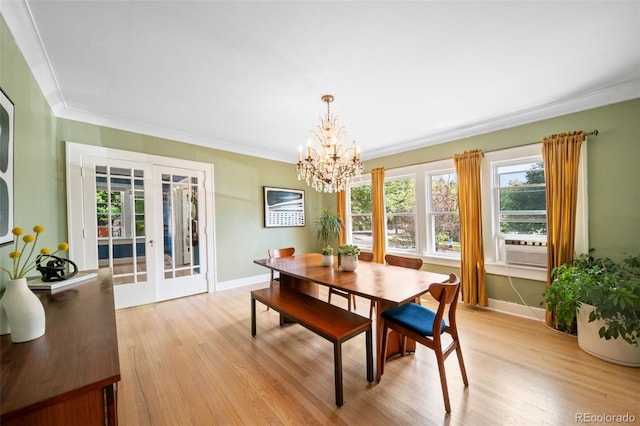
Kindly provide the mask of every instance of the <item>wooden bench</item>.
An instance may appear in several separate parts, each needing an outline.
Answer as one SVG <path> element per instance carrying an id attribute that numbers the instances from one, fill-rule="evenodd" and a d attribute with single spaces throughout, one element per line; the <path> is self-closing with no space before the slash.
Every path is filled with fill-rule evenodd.
<path id="1" fill-rule="evenodd" d="M 370 384 L 373 380 L 372 325 L 371 320 L 292 289 L 280 286 L 251 291 L 251 330 L 252 336 L 256 336 L 256 300 L 282 314 L 280 324 L 283 325 L 283 317 L 301 325 L 322 337 L 334 343 L 335 395 L 337 407 L 343 406 L 342 360 L 341 344 L 362 332 L 366 332 L 366 347 L 367 379 Z"/>

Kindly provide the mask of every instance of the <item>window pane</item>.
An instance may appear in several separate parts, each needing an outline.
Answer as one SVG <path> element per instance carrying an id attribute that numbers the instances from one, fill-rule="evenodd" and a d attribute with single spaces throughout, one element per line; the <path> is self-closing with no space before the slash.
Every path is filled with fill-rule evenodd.
<path id="1" fill-rule="evenodd" d="M 401 249 L 415 249 L 416 245 L 415 234 L 415 218 L 413 215 L 409 216 L 401 215 L 403 216 L 396 215 L 394 216 L 387 216 L 387 247 Z"/>
<path id="2" fill-rule="evenodd" d="M 372 215 L 353 215 L 351 219 L 352 225 L 352 243 L 361 247 L 372 247 Z"/>
<path id="3" fill-rule="evenodd" d="M 370 185 L 352 187 L 350 191 L 351 213 L 353 214 L 372 213 L 372 189 Z"/>
<path id="4" fill-rule="evenodd" d="M 435 236 L 435 250 L 438 252 L 460 252 L 460 228 L 459 215 L 456 213 L 452 214 L 439 214 L 433 216 L 433 228 Z"/>
<path id="5" fill-rule="evenodd" d="M 391 249 L 412 250 L 416 250 L 415 223 L 415 212 L 416 208 L 415 191 L 415 179 L 411 178 L 409 179 L 391 180 L 385 182 L 385 202 L 387 237 L 387 247 Z"/>
<path id="6" fill-rule="evenodd" d="M 500 211 L 515 210 L 537 210 L 546 211 L 546 189 L 544 186 L 540 187 L 536 186 L 524 186 L 520 187 L 516 187 L 499 189 Z"/>
<path id="7" fill-rule="evenodd" d="M 499 187 L 516 186 L 524 184 L 543 184 L 545 183 L 543 162 L 527 162 L 527 163 L 505 166 L 498 166 L 497 171 L 499 178 Z"/>
<path id="8" fill-rule="evenodd" d="M 404 179 L 385 182 L 385 208 L 387 214 L 394 213 L 415 213 L 415 183 L 414 179 Z"/>
<path id="9" fill-rule="evenodd" d="M 431 178 L 431 204 L 433 212 L 449 212 L 458 211 L 458 198 L 457 173 L 446 173 L 448 174 L 434 175 Z"/>
<path id="10" fill-rule="evenodd" d="M 514 234 L 537 235 L 546 235 L 547 231 L 546 226 L 546 213 L 544 212 L 537 213 L 533 212 L 528 212 L 520 214 L 514 212 L 511 214 L 505 214 L 501 213 L 500 218 L 500 232 L 504 234 Z"/>

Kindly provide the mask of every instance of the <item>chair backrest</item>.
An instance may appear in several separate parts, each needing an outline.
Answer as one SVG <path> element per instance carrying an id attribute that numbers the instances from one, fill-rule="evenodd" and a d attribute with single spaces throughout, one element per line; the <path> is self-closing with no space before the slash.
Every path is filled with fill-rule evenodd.
<path id="1" fill-rule="evenodd" d="M 269 258 L 278 258 L 282 257 L 293 256 L 295 252 L 295 248 L 293 247 L 286 247 L 288 248 L 270 249 L 268 250 L 268 254 Z"/>
<path id="2" fill-rule="evenodd" d="M 434 321 L 434 324 L 439 324 L 443 317 L 446 307 L 449 306 L 449 311 L 448 315 L 449 323 L 447 328 L 452 327 L 455 329 L 456 325 L 455 320 L 455 316 L 459 292 L 460 290 L 460 281 L 456 274 L 451 273 L 448 282 L 442 283 L 434 283 L 429 286 L 429 293 L 439 304 Z"/>
<path id="3" fill-rule="evenodd" d="M 390 265 L 399 266 L 418 270 L 422 268 L 423 263 L 422 259 L 418 258 L 412 258 L 393 255 L 387 254 L 385 258 L 386 263 Z"/>
<path id="4" fill-rule="evenodd" d="M 369 262 L 373 261 L 373 252 L 360 252 L 358 256 L 358 259 L 361 261 L 365 261 Z"/>

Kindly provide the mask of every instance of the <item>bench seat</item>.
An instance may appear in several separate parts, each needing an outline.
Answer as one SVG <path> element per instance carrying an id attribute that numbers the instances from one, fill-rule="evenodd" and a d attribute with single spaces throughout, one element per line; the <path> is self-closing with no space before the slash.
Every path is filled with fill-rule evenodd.
<path id="1" fill-rule="evenodd" d="M 281 286 L 276 286 L 263 289 L 251 291 L 251 330 L 252 336 L 256 336 L 256 300 L 278 312 L 289 320 L 299 324 L 322 337 L 334 343 L 335 396 L 337 406 L 343 406 L 342 363 L 341 343 L 365 331 L 366 337 L 366 349 L 367 379 L 370 384 L 373 380 L 372 325 L 371 320 L 292 289 Z"/>

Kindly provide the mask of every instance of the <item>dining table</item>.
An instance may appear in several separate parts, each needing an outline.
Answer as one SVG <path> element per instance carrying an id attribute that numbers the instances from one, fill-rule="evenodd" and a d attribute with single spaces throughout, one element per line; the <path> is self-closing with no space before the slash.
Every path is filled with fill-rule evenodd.
<path id="1" fill-rule="evenodd" d="M 422 295 L 428 292 L 430 284 L 448 281 L 449 275 L 373 262 L 359 262 L 356 271 L 342 271 L 335 261 L 333 266 L 323 266 L 321 253 L 308 253 L 294 256 L 254 260 L 254 263 L 279 272 L 279 285 L 290 287 L 319 299 L 319 285 L 335 288 L 369 300 L 374 304 L 375 317 L 371 318 L 375 326 L 375 363 L 376 379 L 380 381 L 382 359 L 397 355 L 401 350 L 401 337 L 392 331 L 388 337 L 388 349 L 386 354 L 382 355 L 382 313 L 392 307 L 414 301 Z M 408 341 L 406 350 L 411 351 L 415 349 L 415 341 Z"/>

